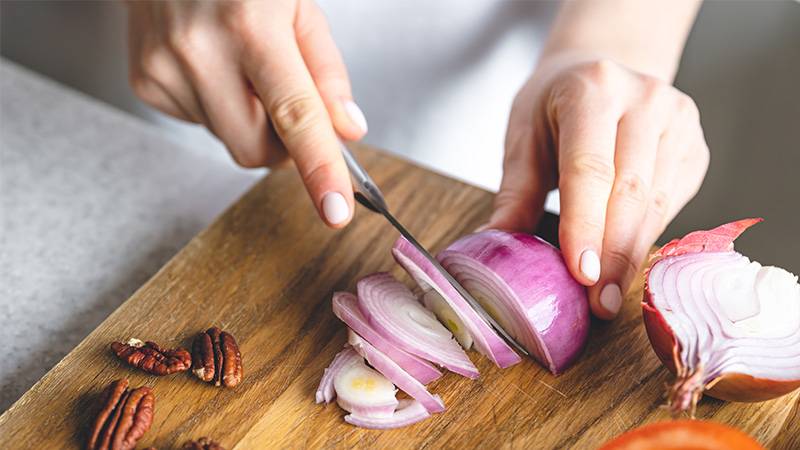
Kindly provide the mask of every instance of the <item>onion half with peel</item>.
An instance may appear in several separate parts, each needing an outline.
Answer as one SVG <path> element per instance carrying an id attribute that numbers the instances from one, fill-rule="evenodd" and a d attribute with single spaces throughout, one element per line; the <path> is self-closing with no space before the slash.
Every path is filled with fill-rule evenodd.
<path id="1" fill-rule="evenodd" d="M 458 318 L 472 338 L 476 349 L 502 368 L 508 367 L 521 361 L 519 356 L 478 314 L 425 256 L 418 251 L 413 245 L 401 236 L 393 246 L 392 253 L 396 260 L 420 286 L 424 292 L 433 289 L 445 300 L 454 314 Z"/>
<path id="2" fill-rule="evenodd" d="M 651 265 L 647 271 L 643 306 L 643 318 L 650 341 L 657 355 L 678 378 L 668 393 L 668 401 L 673 414 L 688 411 L 693 415 L 696 404 L 703 393 L 727 401 L 762 401 L 789 393 L 800 386 L 800 287 L 795 276 L 782 268 L 763 266 L 734 251 L 732 242 L 745 230 L 762 219 L 744 219 L 706 231 L 697 231 L 667 244 L 654 254 Z"/>
<path id="3" fill-rule="evenodd" d="M 363 316 L 358 306 L 358 300 L 355 295 L 347 292 L 335 292 L 332 301 L 334 314 L 350 328 L 384 354 L 423 385 L 428 383 L 440 377 L 442 373 L 433 366 L 420 358 L 404 351 L 385 338 L 369 324 L 367 318 Z M 332 364 L 336 364 L 336 358 Z"/>
<path id="4" fill-rule="evenodd" d="M 590 324 L 589 306 L 585 288 L 571 276 L 559 250 L 538 237 L 522 233 L 512 233 L 496 230 L 486 230 L 460 238 L 438 255 L 441 265 L 460 282 L 506 330 L 542 364 L 554 374 L 560 374 L 576 360 L 586 343 Z"/>
<path id="5" fill-rule="evenodd" d="M 478 371 L 464 351 L 454 339 L 451 333 L 439 322 L 433 314 L 422 306 L 411 291 L 388 273 L 375 273 L 359 280 L 357 287 L 359 309 L 373 327 L 386 339 L 405 351 L 446 368 L 451 371 L 473 379 L 478 377 Z"/>
<path id="6" fill-rule="evenodd" d="M 423 384 L 422 384 L 405 371 L 390 358 L 378 350 L 365 340 L 358 336 L 352 329 L 348 331 L 348 343 L 362 356 L 366 359 L 368 363 L 382 374 L 399 388 L 418 401 L 423 405 L 428 412 L 432 413 L 436 413 L 444 411 L 445 407 L 440 398 L 429 393 Z"/>

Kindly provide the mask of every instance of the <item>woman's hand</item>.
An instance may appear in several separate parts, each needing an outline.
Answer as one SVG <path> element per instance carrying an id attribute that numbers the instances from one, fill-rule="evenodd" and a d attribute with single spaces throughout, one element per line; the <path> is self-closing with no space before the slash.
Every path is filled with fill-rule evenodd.
<path id="1" fill-rule="evenodd" d="M 559 238 L 564 257 L 571 273 L 582 283 L 589 286 L 591 309 L 599 318 L 610 319 L 618 314 L 623 296 L 636 275 L 650 248 L 666 226 L 699 189 L 709 162 L 709 153 L 700 123 L 697 107 L 690 97 L 657 78 L 635 72 L 609 60 L 584 60 L 579 62 L 565 61 L 544 63 L 522 88 L 515 99 L 507 131 L 503 179 L 489 227 L 532 231 L 539 220 L 546 193 L 557 186 L 560 190 L 561 212 Z"/>
<path id="2" fill-rule="evenodd" d="M 353 101 L 347 72 L 322 13 L 312 0 L 222 1 L 135 1 L 129 3 L 130 81 L 137 95 L 150 105 L 176 118 L 203 124 L 223 141 L 236 161 L 244 167 L 272 166 L 288 155 L 293 159 L 316 208 L 329 227 L 342 227 L 352 218 L 353 198 L 350 178 L 341 154 L 337 134 L 347 140 L 358 140 L 368 131 L 364 116 Z"/>

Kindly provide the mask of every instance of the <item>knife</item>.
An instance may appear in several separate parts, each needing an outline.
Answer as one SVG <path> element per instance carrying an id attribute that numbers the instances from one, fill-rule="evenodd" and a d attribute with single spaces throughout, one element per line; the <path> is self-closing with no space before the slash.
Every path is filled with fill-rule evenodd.
<path id="1" fill-rule="evenodd" d="M 521 346 L 506 330 L 487 313 L 477 300 L 472 297 L 467 290 L 450 275 L 441 265 L 437 259 L 433 257 L 389 211 L 388 206 L 382 193 L 363 167 L 358 162 L 346 146 L 341 143 L 341 151 L 354 183 L 355 193 L 355 199 L 365 207 L 374 212 L 382 215 L 426 258 L 467 302 L 478 315 L 487 323 L 509 344 L 526 356 L 530 356 L 528 351 Z"/>

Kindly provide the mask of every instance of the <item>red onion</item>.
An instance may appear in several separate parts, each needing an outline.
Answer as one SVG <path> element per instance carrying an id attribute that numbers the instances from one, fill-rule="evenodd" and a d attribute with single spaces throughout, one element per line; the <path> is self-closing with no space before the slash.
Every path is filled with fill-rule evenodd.
<path id="1" fill-rule="evenodd" d="M 334 379 L 344 366 L 350 365 L 353 361 L 357 361 L 363 359 L 351 348 L 346 348 L 336 354 L 329 367 L 325 369 L 323 375 L 316 392 L 316 403 L 329 403 L 335 398 Z"/>
<path id="2" fill-rule="evenodd" d="M 469 333 L 477 350 L 486 356 L 501 368 L 507 367 L 519 362 L 520 358 L 509 346 L 469 305 L 466 301 L 444 277 L 429 260 L 404 238 L 400 237 L 394 244 L 392 252 L 396 260 L 416 281 L 425 292 L 433 288 L 447 303 Z"/>
<path id="3" fill-rule="evenodd" d="M 363 417 L 353 414 L 345 416 L 345 421 L 353 425 L 364 428 L 379 429 L 387 429 L 403 427 L 420 421 L 430 416 L 430 414 L 420 402 L 413 400 L 403 399 L 399 401 L 399 407 L 391 417 L 387 418 Z"/>
<path id="4" fill-rule="evenodd" d="M 371 326 L 379 332 L 384 338 L 403 350 L 470 378 L 477 378 L 478 371 L 448 330 L 438 322 L 433 314 L 422 306 L 411 291 L 404 285 L 387 273 L 376 273 L 361 279 L 357 284 L 359 308 Z"/>
<path id="5" fill-rule="evenodd" d="M 399 388 L 418 401 L 423 405 L 428 412 L 433 413 L 442 412 L 445 408 L 443 403 L 439 397 L 431 395 L 423 385 L 413 377 L 405 371 L 389 357 L 378 350 L 350 329 L 348 343 L 362 356 L 366 359 L 368 363 L 391 381 Z"/>
<path id="6" fill-rule="evenodd" d="M 657 251 L 647 272 L 643 308 L 643 317 L 651 343 L 658 356 L 677 377 L 667 399 L 674 414 L 688 410 L 693 414 L 696 403 L 704 392 L 716 398 L 732 401 L 761 401 L 777 397 L 800 387 L 800 288 L 795 275 L 776 267 L 764 267 L 733 250 L 733 241 L 746 229 L 762 219 L 745 219 L 718 227 L 712 230 L 695 232 L 669 243 Z"/>
<path id="7" fill-rule="evenodd" d="M 396 398 L 396 390 L 393 384 L 381 374 L 366 365 L 363 360 L 352 348 L 347 348 L 341 351 L 347 354 L 343 356 L 343 360 L 333 376 L 333 382 L 337 402 L 340 407 L 351 413 L 364 417 L 390 418 L 399 404 Z M 351 356 L 350 351 L 357 357 Z"/>
<path id="8" fill-rule="evenodd" d="M 579 355 L 586 343 L 590 322 L 588 301 L 585 288 L 571 276 L 559 250 L 537 237 L 522 233 L 511 233 L 495 230 L 487 230 L 460 238 L 438 255 L 440 262 L 484 307 L 532 356 L 554 374 L 559 374 L 572 364 Z"/>
<path id="9" fill-rule="evenodd" d="M 442 376 L 441 372 L 429 363 L 415 356 L 404 351 L 382 336 L 370 325 L 359 309 L 356 296 L 347 292 L 336 292 L 333 296 L 333 313 L 350 328 L 395 362 L 399 366 L 422 384 L 426 384 Z"/>

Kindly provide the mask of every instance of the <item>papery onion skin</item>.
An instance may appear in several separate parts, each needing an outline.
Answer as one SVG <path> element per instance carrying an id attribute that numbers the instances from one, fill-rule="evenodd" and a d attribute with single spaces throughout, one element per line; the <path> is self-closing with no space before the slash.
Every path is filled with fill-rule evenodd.
<path id="1" fill-rule="evenodd" d="M 534 357 L 554 374 L 560 374 L 577 359 L 586 344 L 590 323 L 589 305 L 585 288 L 571 276 L 559 250 L 537 237 L 523 233 L 512 233 L 496 230 L 487 230 L 462 237 L 437 256 L 443 265 L 467 290 L 478 288 L 487 292 L 493 291 L 496 297 L 503 293 L 513 293 L 517 300 L 510 300 L 515 308 L 508 317 L 517 323 L 510 327 L 497 318 Z M 476 279 L 468 272 L 470 267 L 479 271 L 486 279 L 482 281 Z M 491 280 L 491 286 L 485 280 Z"/>
<path id="2" fill-rule="evenodd" d="M 759 218 L 751 218 L 728 223 L 711 230 L 692 232 L 683 238 L 673 240 L 654 253 L 651 259 L 651 265 L 645 272 L 644 298 L 642 303 L 644 324 L 653 349 L 662 362 L 678 379 L 676 386 L 689 375 L 680 358 L 681 346 L 675 334 L 660 311 L 655 307 L 653 293 L 649 284 L 649 275 L 651 270 L 664 259 L 690 253 L 711 252 L 724 252 L 733 251 L 733 241 L 746 229 L 764 220 Z M 740 373 L 724 373 L 698 387 L 702 393 L 722 400 L 742 402 L 755 402 L 769 400 L 786 394 L 800 387 L 800 380 L 775 380 L 755 377 Z M 694 402 L 688 408 L 672 405 L 673 415 L 689 408 L 693 414 Z M 671 395 L 680 395 L 673 386 Z M 670 404 L 677 399 L 670 397 Z"/>

